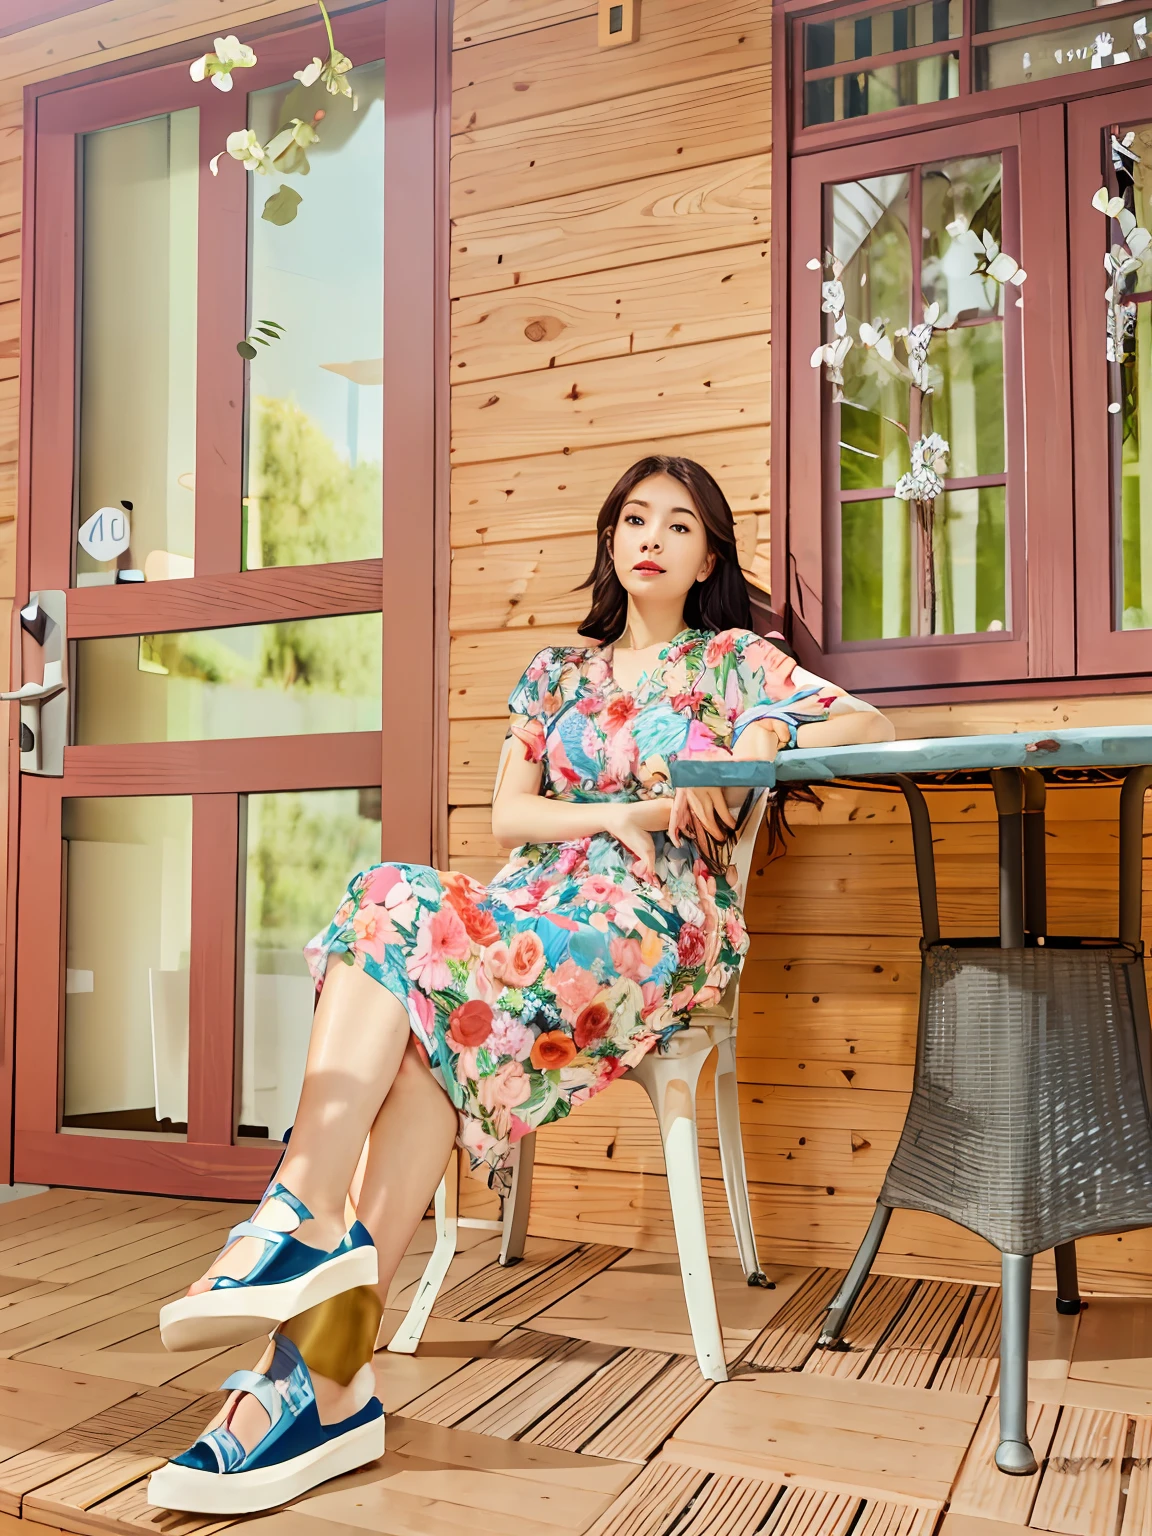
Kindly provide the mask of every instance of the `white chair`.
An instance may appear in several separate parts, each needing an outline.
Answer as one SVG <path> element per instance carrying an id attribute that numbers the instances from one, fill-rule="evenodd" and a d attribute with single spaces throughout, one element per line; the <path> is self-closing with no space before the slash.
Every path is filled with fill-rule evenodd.
<path id="1" fill-rule="evenodd" d="M 697 1132 L 696 1091 L 701 1069 L 713 1048 L 717 1053 L 715 1085 L 720 1155 L 725 1186 L 741 1264 L 749 1286 L 770 1286 L 759 1265 L 752 1222 L 740 1125 L 735 1043 L 738 1020 L 739 976 L 735 976 L 715 1006 L 692 1013 L 693 1023 L 673 1037 L 666 1052 L 651 1051 L 627 1076 L 643 1085 L 655 1108 L 663 1146 L 677 1247 L 689 1319 L 700 1369 L 707 1380 L 727 1380 L 726 1362 L 708 1254 Z M 535 1136 L 523 1137 L 514 1150 L 512 1184 L 499 1222 L 458 1217 L 458 1163 L 455 1149 L 435 1199 L 436 1243 L 407 1314 L 387 1347 L 391 1352 L 414 1353 L 455 1252 L 457 1226 L 479 1227 L 503 1232 L 499 1263 L 512 1265 L 522 1257 L 529 1216 Z M 738 897 L 743 905 L 756 840 L 768 801 L 761 791 L 746 814 L 734 856 Z M 508 752 L 506 746 L 497 771 L 498 788 Z"/>

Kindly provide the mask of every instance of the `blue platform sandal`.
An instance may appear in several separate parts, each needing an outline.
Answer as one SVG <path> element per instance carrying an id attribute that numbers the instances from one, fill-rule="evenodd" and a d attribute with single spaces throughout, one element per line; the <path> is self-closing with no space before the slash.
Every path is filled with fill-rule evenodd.
<path id="1" fill-rule="evenodd" d="M 271 1425 L 255 1448 L 247 1452 L 230 1428 L 231 1410 L 221 1425 L 207 1431 L 186 1451 L 152 1474 L 147 1488 L 150 1506 L 215 1515 L 239 1515 L 258 1512 L 290 1502 L 324 1481 L 348 1473 L 383 1456 L 385 1443 L 384 1411 L 375 1395 L 362 1409 L 339 1423 L 324 1425 L 320 1420 L 309 1370 L 293 1342 L 278 1335 L 274 1358 L 267 1375 L 241 1370 L 224 1381 L 224 1389 L 253 1395 L 267 1412 Z"/>
<path id="2" fill-rule="evenodd" d="M 173 1301 L 160 1310 L 159 1324 L 163 1346 L 172 1351 L 194 1350 L 237 1344 L 273 1331 L 280 1323 L 357 1286 L 374 1286 L 378 1279 L 377 1254 L 368 1230 L 357 1220 L 335 1248 L 328 1253 L 304 1243 L 290 1234 L 312 1215 L 304 1204 L 277 1182 L 270 1186 L 260 1205 L 274 1198 L 295 1217 L 295 1225 L 288 1231 L 276 1230 L 252 1220 L 241 1222 L 230 1230 L 223 1252 L 242 1237 L 257 1237 L 266 1247 L 244 1278 L 214 1277 L 208 1290 Z"/>

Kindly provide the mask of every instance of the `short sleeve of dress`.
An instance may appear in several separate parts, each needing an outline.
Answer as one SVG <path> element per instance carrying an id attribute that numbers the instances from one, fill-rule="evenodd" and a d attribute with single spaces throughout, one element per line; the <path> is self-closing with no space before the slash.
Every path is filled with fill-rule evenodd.
<path id="1" fill-rule="evenodd" d="M 805 670 L 789 655 L 772 644 L 771 640 L 746 630 L 727 630 L 712 637 L 704 651 L 708 691 L 722 699 L 731 729 L 733 746 L 745 729 L 757 720 L 778 719 L 787 725 L 794 743 L 797 724 L 827 718 L 828 712 L 843 690 Z"/>
<path id="2" fill-rule="evenodd" d="M 510 717 L 508 737 L 521 741 L 529 761 L 540 762 L 543 758 L 547 725 L 554 703 L 554 691 L 560 669 L 557 650 L 551 647 L 538 652 L 510 693 L 508 703 Z"/>

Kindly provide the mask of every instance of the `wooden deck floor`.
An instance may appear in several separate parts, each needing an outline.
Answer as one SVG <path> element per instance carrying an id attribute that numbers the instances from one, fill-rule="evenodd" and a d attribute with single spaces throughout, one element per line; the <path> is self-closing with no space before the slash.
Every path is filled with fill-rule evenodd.
<path id="1" fill-rule="evenodd" d="M 389 1417 L 385 1460 L 277 1512 L 238 1523 L 267 1536 L 752 1536 L 932 1536 L 1007 1536 L 1025 1526 L 1068 1536 L 1152 1536 L 1152 1301 L 1096 1297 L 1079 1319 L 1057 1318 L 1050 1294 L 1036 1293 L 1033 1326 L 1032 1436 L 1045 1464 L 1034 1479 L 1005 1479 L 993 1469 L 999 1292 L 981 1285 L 877 1276 L 862 1299 L 845 1353 L 814 1350 L 820 1317 L 840 1272 L 777 1267 L 775 1292 L 749 1291 L 732 1263 L 715 1265 L 733 1380 L 710 1387 L 697 1372 L 674 1259 L 620 1249 L 532 1238 L 523 1264 L 504 1271 L 494 1262 L 498 1238 L 468 1232 L 417 1357 L 376 1356 L 380 1391 Z M 144 1500 L 148 1472 L 189 1443 L 222 1398 L 216 1388 L 228 1371 L 253 1362 L 259 1346 L 175 1357 L 162 1349 L 155 1324 L 159 1304 L 182 1291 L 215 1252 L 237 1209 L 219 1204 L 57 1190 L 0 1207 L 0 1533 L 24 1529 L 207 1536 L 232 1524 L 149 1510 Z M 406 1259 L 392 1296 L 398 1321 L 432 1238 L 424 1231 Z"/>

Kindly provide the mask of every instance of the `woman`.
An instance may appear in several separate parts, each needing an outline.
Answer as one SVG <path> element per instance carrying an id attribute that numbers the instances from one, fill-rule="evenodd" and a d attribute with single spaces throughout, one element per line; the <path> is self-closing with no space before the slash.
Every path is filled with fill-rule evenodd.
<path id="1" fill-rule="evenodd" d="M 505 1188 L 510 1148 L 524 1134 L 570 1113 L 689 1022 L 693 1008 L 714 1001 L 740 966 L 749 940 L 726 870 L 735 818 L 719 790 L 672 791 L 668 765 L 680 756 L 772 759 L 783 747 L 890 739 L 893 729 L 879 713 L 803 670 L 781 649 L 753 633 L 729 505 L 711 475 L 689 460 L 653 456 L 634 465 L 612 490 L 599 515 L 591 610 L 579 631 L 598 645 L 540 651 L 511 694 L 507 763 L 492 806 L 494 835 L 515 853 L 490 886 L 420 866 L 379 864 L 355 877 L 330 927 L 306 948 L 319 995 L 298 1116 L 281 1165 L 252 1222 L 240 1224 L 207 1275 L 160 1316 L 168 1347 L 205 1348 L 276 1330 L 260 1366 L 224 1383 L 233 1393 L 205 1435 L 152 1479 L 152 1502 L 214 1514 L 269 1508 L 382 1453 L 384 1428 L 370 1361 L 387 1288 L 442 1176 L 455 1136 L 497 1189 Z M 349 1194 L 358 1220 L 345 1230 Z"/>

